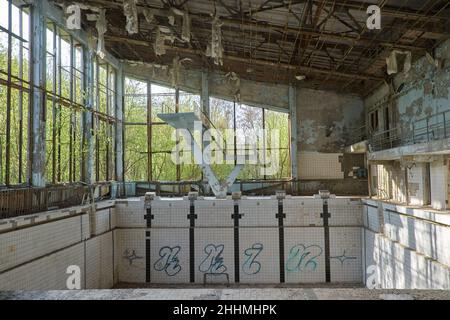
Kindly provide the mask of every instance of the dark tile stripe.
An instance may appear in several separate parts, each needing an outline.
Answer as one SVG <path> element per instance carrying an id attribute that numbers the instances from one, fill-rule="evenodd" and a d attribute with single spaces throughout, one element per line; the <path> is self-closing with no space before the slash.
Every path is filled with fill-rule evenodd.
<path id="1" fill-rule="evenodd" d="M 278 212 L 276 215 L 277 220 L 278 218 L 279 240 L 279 255 L 280 277 L 280 283 L 284 283 L 285 281 L 285 256 L 284 252 L 285 248 L 284 235 L 284 227 L 283 220 L 286 216 L 283 212 L 283 201 L 279 199 L 278 206 Z"/>
<path id="2" fill-rule="evenodd" d="M 196 220 L 197 216 L 195 213 L 195 200 L 191 200 L 190 203 L 190 214 L 186 217 L 190 220 L 189 237 L 189 256 L 190 262 L 189 260 L 190 266 L 190 282 L 193 283 L 195 282 L 195 237 L 194 239 L 195 233 L 194 234 L 195 226 L 195 218 Z"/>
<path id="3" fill-rule="evenodd" d="M 330 216 L 328 210 L 328 200 L 324 198 L 323 203 L 323 213 L 322 215 L 324 227 L 324 233 L 325 255 L 325 272 L 326 282 L 330 282 L 331 280 L 330 259 L 330 243 L 329 226 L 329 222 L 328 220 Z"/>
<path id="4" fill-rule="evenodd" d="M 239 220 L 242 216 L 239 212 L 239 205 L 237 201 L 234 204 L 234 214 L 231 215 L 231 217 L 234 221 L 234 252 L 235 274 L 235 283 L 239 283 L 240 281 L 240 256 L 239 229 Z"/>

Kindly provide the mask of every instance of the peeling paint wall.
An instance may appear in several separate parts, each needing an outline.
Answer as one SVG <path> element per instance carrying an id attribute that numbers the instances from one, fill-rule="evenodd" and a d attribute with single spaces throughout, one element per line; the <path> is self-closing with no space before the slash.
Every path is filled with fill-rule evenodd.
<path id="1" fill-rule="evenodd" d="M 300 152 L 305 151 L 315 151 L 325 153 L 343 152 L 344 148 L 349 145 L 354 130 L 364 125 L 364 108 L 362 99 L 357 96 L 339 94 L 334 92 L 309 89 L 297 89 L 297 96 L 298 139 L 298 149 Z"/>
<path id="2" fill-rule="evenodd" d="M 417 121 L 440 112 L 450 110 L 450 39 L 438 47 L 435 52 L 435 58 L 441 64 L 437 67 L 425 57 L 418 59 L 412 66 L 411 70 L 407 74 L 400 73 L 395 76 L 391 91 L 386 83 L 381 86 L 365 99 L 365 106 L 368 113 L 382 103 L 388 103 L 390 91 L 395 92 L 392 96 L 392 116 L 397 127 L 403 135 L 407 135 L 412 133 L 413 123 Z M 397 89 L 403 85 L 402 90 Z"/>

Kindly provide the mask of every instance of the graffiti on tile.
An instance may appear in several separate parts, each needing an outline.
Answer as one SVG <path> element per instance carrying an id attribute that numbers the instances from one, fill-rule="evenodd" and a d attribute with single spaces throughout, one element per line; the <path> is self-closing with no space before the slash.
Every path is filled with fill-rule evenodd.
<path id="1" fill-rule="evenodd" d="M 179 246 L 172 246 L 174 247 L 167 246 L 163 246 L 159 251 L 159 258 L 154 264 L 154 269 L 157 271 L 163 271 L 169 276 L 174 276 L 180 272 L 182 268 L 179 263 L 178 254 L 182 248 Z"/>
<path id="2" fill-rule="evenodd" d="M 204 248 L 205 257 L 199 265 L 199 269 L 201 272 L 218 274 L 226 272 L 227 268 L 224 264 L 223 253 L 224 249 L 224 245 L 222 244 L 217 245 L 213 244 L 207 244 Z"/>
<path id="3" fill-rule="evenodd" d="M 317 258 L 322 254 L 323 250 L 320 246 L 316 245 L 311 245 L 307 246 L 303 244 L 297 244 L 292 247 L 289 251 L 288 258 L 286 264 L 286 270 L 289 272 L 314 271 L 316 270 L 318 263 Z"/>
<path id="4" fill-rule="evenodd" d="M 261 269 L 261 263 L 257 260 L 259 256 L 263 249 L 263 244 L 259 243 L 254 243 L 252 246 L 244 250 L 244 254 L 245 258 L 242 268 L 243 272 L 248 275 L 253 275 L 259 273 Z"/>
<path id="5" fill-rule="evenodd" d="M 354 256 L 347 256 L 346 254 L 346 250 L 344 250 L 342 254 L 338 256 L 331 256 L 330 259 L 334 259 L 338 260 L 341 264 L 341 266 L 344 266 L 345 261 L 350 260 L 355 260 L 358 258 Z"/>

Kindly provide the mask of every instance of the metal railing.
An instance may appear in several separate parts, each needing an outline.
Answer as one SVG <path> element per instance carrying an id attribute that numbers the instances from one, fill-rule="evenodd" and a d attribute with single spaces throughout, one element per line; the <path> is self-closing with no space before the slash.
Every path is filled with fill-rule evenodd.
<path id="1" fill-rule="evenodd" d="M 369 140 L 369 151 L 378 151 L 397 147 L 407 145 L 429 142 L 442 139 L 450 138 L 450 110 L 440 112 L 413 122 L 411 126 L 403 128 L 399 127 L 373 134 Z"/>
<path id="2" fill-rule="evenodd" d="M 0 219 L 16 217 L 56 209 L 60 209 L 83 204 L 91 193 L 90 186 L 81 184 L 71 184 L 69 185 L 54 185 L 40 188 L 30 187 L 0 189 Z M 96 200 L 107 197 L 111 190 L 110 184 L 100 184 L 95 186 L 96 190 Z"/>
<path id="3" fill-rule="evenodd" d="M 358 127 L 354 128 L 350 128 L 348 131 L 348 139 L 347 144 L 350 145 L 363 141 L 367 139 L 366 126 L 365 125 Z"/>

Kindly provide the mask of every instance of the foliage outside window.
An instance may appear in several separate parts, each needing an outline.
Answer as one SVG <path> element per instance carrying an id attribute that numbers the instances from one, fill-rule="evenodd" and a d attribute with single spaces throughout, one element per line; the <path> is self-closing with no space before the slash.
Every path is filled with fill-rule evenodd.
<path id="1" fill-rule="evenodd" d="M 115 84 L 116 74 L 114 68 L 107 63 L 97 59 L 94 63 L 94 125 L 95 141 L 95 163 L 94 167 L 95 181 L 107 181 L 115 179 L 115 129 L 116 99 Z"/>
<path id="2" fill-rule="evenodd" d="M 191 181 L 203 179 L 200 166 L 194 162 L 191 153 L 192 164 L 174 164 L 171 158 L 172 151 L 176 145 L 176 141 L 181 141 L 182 136 L 176 136 L 175 129 L 161 121 L 157 115 L 161 113 L 192 112 L 201 113 L 200 96 L 179 90 L 169 88 L 130 78 L 125 79 L 125 181 Z M 210 145 L 212 152 L 224 152 L 233 160 L 236 154 L 242 154 L 249 151 L 248 141 L 242 141 L 234 134 L 238 128 L 243 130 L 245 136 L 256 143 L 261 142 L 263 137 L 257 137 L 252 130 L 261 129 L 279 129 L 279 141 L 277 150 L 271 150 L 263 145 L 259 145 L 256 151 L 267 156 L 276 151 L 279 153 L 279 169 L 275 175 L 266 175 L 262 165 L 247 163 L 239 176 L 240 179 L 277 179 L 289 177 L 290 173 L 289 141 L 288 132 L 288 114 L 262 109 L 211 97 L 209 118 L 211 127 L 218 130 L 222 144 L 218 144 L 213 141 Z M 219 179 L 226 179 L 236 164 L 227 164 L 212 164 L 212 167 Z M 230 129 L 233 135 L 228 136 Z"/>
<path id="3" fill-rule="evenodd" d="M 29 158 L 29 135 L 30 107 L 29 103 L 30 81 L 30 18 L 26 7 L 22 7 L 25 3 L 14 1 L 0 0 L 0 185 L 9 185 L 28 184 L 30 178 L 28 158 Z"/>
<path id="4" fill-rule="evenodd" d="M 46 180 L 51 183 L 76 182 L 81 180 L 81 172 L 83 157 L 83 113 L 86 109 L 86 75 L 84 71 L 87 63 L 84 59 L 84 47 L 69 34 L 52 22 L 47 21 L 47 46 L 46 77 L 47 81 L 46 130 Z M 109 64 L 96 59 L 93 63 L 93 123 L 92 128 L 94 135 L 94 164 L 92 181 L 108 181 L 115 179 L 115 157 L 114 149 L 116 100 L 115 83 L 115 70 Z"/>
<path id="5" fill-rule="evenodd" d="M 47 21 L 47 38 L 46 93 L 46 179 L 48 183 L 71 182 L 81 181 L 82 156 L 82 113 L 84 106 L 84 85 L 83 46 L 53 22 Z"/>
<path id="6" fill-rule="evenodd" d="M 183 139 L 175 135 L 175 129 L 163 122 L 157 115 L 161 113 L 190 112 L 198 112 L 200 108 L 200 99 L 199 95 L 165 87 L 155 84 L 130 78 L 125 78 L 125 103 L 124 107 L 125 121 L 125 181 L 174 181 L 187 180 L 192 181 L 201 179 L 201 170 L 196 164 L 184 165 L 175 165 L 171 158 L 171 153 L 176 144 L 172 137 Z"/>

